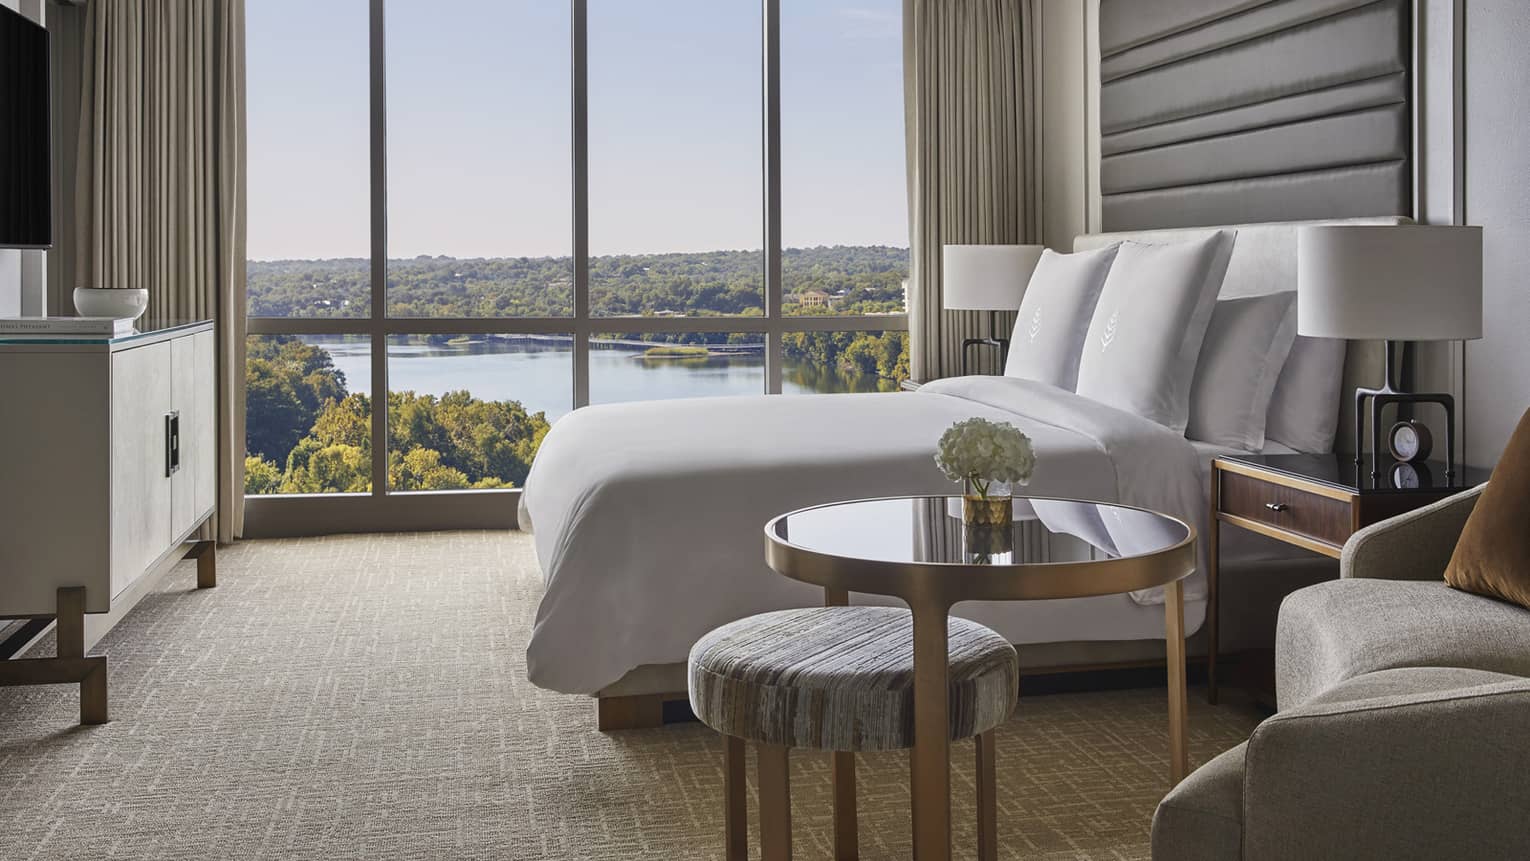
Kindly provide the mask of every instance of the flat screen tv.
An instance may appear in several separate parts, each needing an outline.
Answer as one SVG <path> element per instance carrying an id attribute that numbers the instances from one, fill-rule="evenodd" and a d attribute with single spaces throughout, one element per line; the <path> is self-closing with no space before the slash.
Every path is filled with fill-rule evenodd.
<path id="1" fill-rule="evenodd" d="M 0 5 L 0 247 L 41 248 L 51 245 L 50 129 L 48 35 L 46 29 L 20 14 Z"/>

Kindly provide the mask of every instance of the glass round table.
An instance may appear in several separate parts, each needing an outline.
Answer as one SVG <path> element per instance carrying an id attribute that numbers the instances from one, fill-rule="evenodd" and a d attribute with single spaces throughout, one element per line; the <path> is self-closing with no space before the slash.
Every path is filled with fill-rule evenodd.
<path id="1" fill-rule="evenodd" d="M 907 603 L 913 614 L 915 681 L 915 745 L 912 756 L 914 849 L 916 859 L 948 859 L 950 852 L 947 626 L 951 607 L 963 601 L 1041 600 L 1109 595 L 1163 587 L 1169 698 L 1170 781 L 1176 784 L 1188 771 L 1183 601 L 1182 580 L 1195 570 L 1195 529 L 1180 519 L 1139 508 L 1093 501 L 1017 496 L 1009 525 L 981 526 L 964 524 L 960 495 L 853 500 L 800 509 L 774 518 L 765 527 L 767 561 L 771 568 L 789 578 L 824 587 L 826 605 L 846 605 L 851 592 L 895 597 Z M 979 791 L 992 791 L 993 775 L 979 775 Z"/>

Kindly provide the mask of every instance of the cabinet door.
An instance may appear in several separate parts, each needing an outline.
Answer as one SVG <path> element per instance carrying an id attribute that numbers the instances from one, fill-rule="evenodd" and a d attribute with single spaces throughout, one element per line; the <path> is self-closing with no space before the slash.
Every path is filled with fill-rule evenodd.
<path id="1" fill-rule="evenodd" d="M 111 359 L 111 553 L 111 588 L 114 597 L 136 579 L 170 546 L 172 517 L 172 483 L 166 473 L 166 415 L 173 409 L 172 342 L 164 342 L 113 353 Z"/>
<path id="2" fill-rule="evenodd" d="M 180 469 L 172 476 L 173 496 L 173 537 L 183 536 L 201 521 L 214 505 L 216 474 L 216 417 L 214 333 L 204 332 L 171 341 L 174 385 L 174 408 L 180 416 Z"/>

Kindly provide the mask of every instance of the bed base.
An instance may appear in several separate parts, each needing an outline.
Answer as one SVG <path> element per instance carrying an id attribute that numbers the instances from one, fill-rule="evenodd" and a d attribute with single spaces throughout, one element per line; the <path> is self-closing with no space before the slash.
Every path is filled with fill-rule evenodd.
<path id="1" fill-rule="evenodd" d="M 601 732 L 656 728 L 664 725 L 665 704 L 669 702 L 688 702 L 688 694 L 684 691 L 676 693 L 665 693 L 596 697 L 597 728 Z"/>

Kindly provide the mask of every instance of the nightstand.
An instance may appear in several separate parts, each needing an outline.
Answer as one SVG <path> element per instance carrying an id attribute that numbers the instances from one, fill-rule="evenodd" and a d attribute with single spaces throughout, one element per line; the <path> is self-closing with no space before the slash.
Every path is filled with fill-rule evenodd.
<path id="1" fill-rule="evenodd" d="M 1348 537 L 1363 527 L 1406 512 L 1487 482 L 1491 470 L 1457 466 L 1448 479 L 1444 462 L 1414 463 L 1412 471 L 1394 475 L 1391 465 L 1384 465 L 1381 476 L 1370 476 L 1369 463 L 1358 465 L 1347 455 L 1225 455 L 1212 461 L 1210 502 L 1213 515 L 1208 536 L 1208 701 L 1217 703 L 1217 668 L 1219 645 L 1219 531 L 1224 522 L 1337 560 Z"/>

